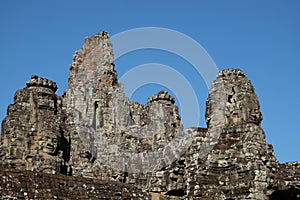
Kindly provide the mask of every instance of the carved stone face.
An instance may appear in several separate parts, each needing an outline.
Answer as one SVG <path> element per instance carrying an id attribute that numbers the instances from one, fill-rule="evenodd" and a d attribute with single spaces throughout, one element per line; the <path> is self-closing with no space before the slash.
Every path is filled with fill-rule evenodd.
<path id="1" fill-rule="evenodd" d="M 207 104 L 206 116 L 207 118 L 207 123 L 209 127 L 216 126 L 223 123 L 227 126 L 242 123 L 252 123 L 260 126 L 262 119 L 262 115 L 260 111 L 260 107 L 258 99 L 254 91 L 254 89 L 250 81 L 244 74 L 242 71 L 235 69 L 228 69 L 220 72 L 217 78 L 213 84 L 213 90 L 211 90 Z"/>
<path id="2" fill-rule="evenodd" d="M 53 155 L 57 153 L 58 147 L 58 138 L 55 134 L 47 132 L 44 132 L 42 136 L 41 137 L 41 147 L 42 151 L 50 155 Z"/>

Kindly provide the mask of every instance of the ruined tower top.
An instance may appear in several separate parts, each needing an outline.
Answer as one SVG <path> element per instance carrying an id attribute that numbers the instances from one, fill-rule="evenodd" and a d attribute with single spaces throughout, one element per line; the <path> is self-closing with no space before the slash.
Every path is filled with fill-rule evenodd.
<path id="1" fill-rule="evenodd" d="M 154 102 L 170 102 L 172 104 L 176 103 L 175 102 L 175 98 L 170 95 L 167 91 L 163 91 L 163 90 L 161 91 L 157 94 L 153 95 L 148 98 L 148 104 Z"/>
<path id="2" fill-rule="evenodd" d="M 57 84 L 54 82 L 50 80 L 45 78 L 39 77 L 36 75 L 32 75 L 30 80 L 26 82 L 26 84 L 27 88 L 34 87 L 43 87 L 51 89 L 54 92 L 56 92 L 57 88 Z"/>
<path id="3" fill-rule="evenodd" d="M 77 50 L 74 55 L 72 64 L 70 66 L 70 74 L 68 83 L 69 89 L 73 89 L 74 85 L 79 84 L 85 84 L 89 80 L 102 80 L 102 83 L 91 83 L 96 86 L 96 85 L 103 86 L 103 80 L 106 80 L 104 84 L 111 86 L 117 83 L 117 74 L 114 69 L 114 56 L 111 43 L 109 40 L 109 34 L 105 30 L 90 37 L 86 37 L 83 43 L 82 49 Z M 85 83 L 81 83 L 83 80 Z"/>
<path id="4" fill-rule="evenodd" d="M 209 128 L 213 123 L 217 123 L 219 125 L 226 126 L 243 123 L 252 123 L 260 126 L 262 119 L 262 115 L 260 111 L 260 105 L 251 82 L 245 75 L 245 74 L 242 70 L 230 68 L 219 72 L 217 78 L 214 82 L 207 101 L 206 116 L 207 123 Z M 218 104 L 221 109 L 217 108 Z"/>

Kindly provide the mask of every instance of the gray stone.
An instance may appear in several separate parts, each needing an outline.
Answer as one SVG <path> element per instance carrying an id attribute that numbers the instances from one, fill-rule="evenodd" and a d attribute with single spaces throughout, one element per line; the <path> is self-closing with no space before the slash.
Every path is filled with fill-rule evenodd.
<path id="1" fill-rule="evenodd" d="M 57 86 L 55 82 L 35 75 L 26 83 L 26 88 L 16 91 L 13 104 L 8 106 L 6 118 L 2 121 L 2 131 L 0 147 L 0 162 L 18 170 L 25 170 L 55 174 L 65 174 L 77 177 L 89 177 L 132 184 L 151 195 L 153 199 L 276 199 L 285 195 L 291 198 L 300 193 L 300 166 L 299 162 L 279 164 L 274 154 L 273 146 L 265 142 L 265 134 L 260 125 L 262 120 L 259 102 L 251 82 L 240 69 L 227 69 L 220 72 L 213 84 L 206 103 L 206 116 L 207 128 L 188 128 L 184 133 L 177 107 L 174 105 L 175 99 L 164 90 L 150 97 L 146 105 L 131 101 L 125 96 L 122 84 L 118 82 L 114 64 L 112 45 L 106 32 L 101 32 L 90 37 L 86 37 L 82 49 L 76 51 L 71 65 L 67 91 L 61 96 L 56 95 Z M 134 195 L 142 198 L 144 193 Z M 23 191 L 22 196 L 26 196 Z"/>

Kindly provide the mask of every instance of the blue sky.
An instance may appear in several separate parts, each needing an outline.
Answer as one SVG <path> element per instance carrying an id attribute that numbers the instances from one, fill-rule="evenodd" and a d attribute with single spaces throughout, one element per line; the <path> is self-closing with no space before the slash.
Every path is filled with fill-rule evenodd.
<path id="1" fill-rule="evenodd" d="M 266 133 L 267 141 L 273 145 L 276 155 L 280 162 L 300 160 L 299 154 L 300 150 L 300 135 L 298 127 L 300 108 L 299 78 L 300 70 L 300 2 L 296 0 L 283 1 L 271 0 L 260 1 L 256 0 L 246 1 L 234 0 L 222 1 L 111 1 L 75 1 L 1 0 L 0 15 L 0 41 L 1 45 L 0 54 L 1 63 L 0 84 L 1 93 L 0 104 L 0 118 L 4 118 L 8 104 L 13 103 L 13 96 L 16 90 L 25 87 L 25 83 L 33 73 L 51 79 L 57 82 L 59 89 L 58 94 L 67 89 L 67 81 L 69 73 L 69 67 L 75 50 L 81 48 L 84 37 L 105 30 L 111 35 L 134 28 L 147 27 L 162 27 L 178 31 L 194 39 L 205 48 L 220 70 L 231 67 L 241 68 L 251 80 L 255 88 L 261 104 L 261 108 L 264 118 L 262 125 Z M 204 117 L 205 101 L 208 91 L 201 77 L 193 76 L 194 72 L 186 61 L 179 57 L 163 51 L 149 49 L 129 53 L 116 61 L 116 68 L 120 76 L 136 65 L 154 62 L 169 65 L 184 73 L 196 90 L 200 104 L 201 120 L 200 125 L 205 126 Z M 160 89 L 147 84 L 133 95 L 133 99 L 145 103 L 148 96 Z"/>

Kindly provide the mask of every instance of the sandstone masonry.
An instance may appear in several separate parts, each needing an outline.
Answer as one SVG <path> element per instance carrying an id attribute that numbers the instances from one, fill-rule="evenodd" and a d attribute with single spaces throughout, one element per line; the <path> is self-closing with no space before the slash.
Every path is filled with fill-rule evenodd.
<path id="1" fill-rule="evenodd" d="M 82 181 L 94 180 L 109 181 L 109 188 L 124 187 L 126 191 L 115 190 L 128 199 L 147 199 L 149 194 L 153 200 L 174 199 L 223 199 L 300 199 L 300 162 L 279 164 L 274 154 L 272 145 L 266 143 L 265 134 L 260 125 L 263 118 L 260 109 L 259 102 L 251 82 L 240 69 L 227 69 L 219 72 L 211 88 L 206 104 L 206 114 L 207 128 L 190 127 L 184 132 L 174 98 L 164 90 L 150 97 L 146 105 L 130 101 L 123 91 L 123 85 L 117 81 L 117 73 L 114 68 L 114 57 L 108 33 L 101 32 L 90 37 L 86 37 L 82 49 L 76 51 L 71 65 L 67 91 L 61 96 L 56 95 L 57 85 L 51 80 L 33 75 L 24 88 L 15 92 L 14 103 L 8 106 L 7 115 L 2 124 L 0 147 L 0 163 L 11 169 L 2 172 L 6 177 L 8 173 L 27 173 L 36 172 L 48 178 L 49 174 L 75 176 L 72 183 L 82 177 Z M 21 197 L 18 192 L 9 189 L 14 186 L 0 182 L 0 197 L 5 199 L 9 193 L 10 197 Z M 97 198 L 105 197 L 108 189 L 97 193 Z M 185 142 L 171 143 L 178 138 L 185 138 Z M 135 196 L 129 197 L 131 188 Z M 103 187 L 100 183 L 92 187 Z M 127 185 L 115 186 L 121 182 Z M 119 199 L 116 194 L 112 199 Z M 186 150 L 178 152 L 178 148 Z M 50 189 L 49 195 L 53 197 Z"/>

